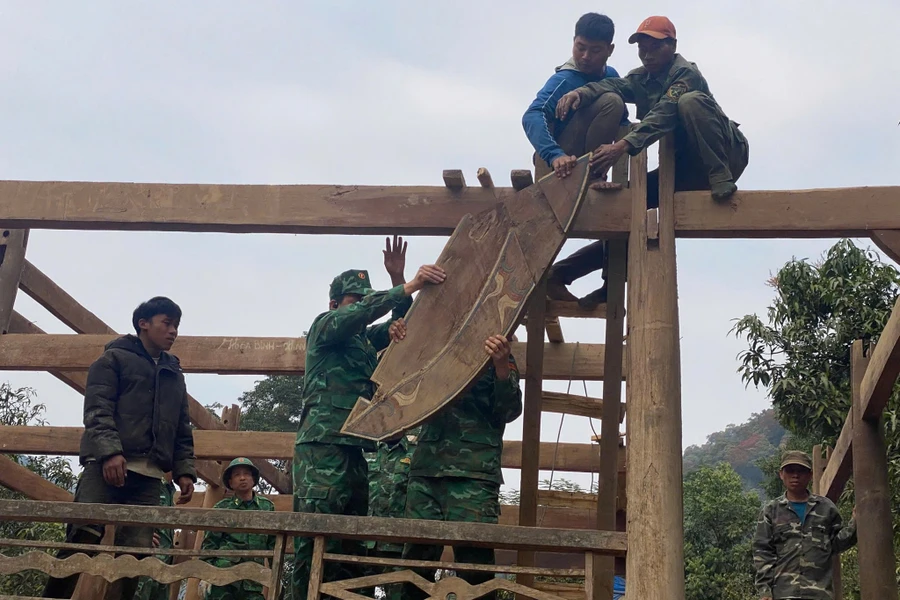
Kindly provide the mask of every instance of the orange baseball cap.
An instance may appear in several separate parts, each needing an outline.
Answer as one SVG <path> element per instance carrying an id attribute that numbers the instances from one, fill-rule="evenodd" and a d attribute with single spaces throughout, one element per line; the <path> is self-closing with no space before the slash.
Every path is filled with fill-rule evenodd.
<path id="1" fill-rule="evenodd" d="M 632 44 L 636 43 L 639 35 L 646 35 L 656 39 L 676 39 L 676 29 L 672 22 L 665 16 L 650 16 L 641 23 L 636 32 L 629 37 L 628 42 Z"/>

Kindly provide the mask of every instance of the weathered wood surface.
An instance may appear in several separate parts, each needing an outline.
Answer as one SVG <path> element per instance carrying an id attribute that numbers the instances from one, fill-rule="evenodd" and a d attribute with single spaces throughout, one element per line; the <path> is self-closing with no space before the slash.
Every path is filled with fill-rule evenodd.
<path id="1" fill-rule="evenodd" d="M 844 425 L 827 462 L 820 483 L 821 493 L 836 503 L 852 473 L 852 443 L 853 431 L 852 420 L 848 419 Z"/>
<path id="2" fill-rule="evenodd" d="M 237 456 L 244 456 L 249 458 L 286 459 L 292 458 L 296 434 L 289 432 L 217 431 L 193 430 L 195 454 L 198 458 L 214 460 L 230 460 Z M 78 454 L 82 427 L 0 426 L 0 452 L 15 454 L 61 455 L 74 456 Z M 595 444 L 563 443 L 541 442 L 540 447 L 540 470 L 550 470 L 578 472 L 592 472 L 599 468 L 599 447 Z M 522 441 L 514 440 L 505 441 L 500 461 L 504 468 L 521 468 Z M 619 469 L 625 471 L 625 448 L 619 448 Z"/>
<path id="3" fill-rule="evenodd" d="M 171 351 L 178 356 L 185 371 L 189 373 L 251 374 L 303 374 L 306 340 L 302 338 L 180 336 Z M 117 336 L 81 334 L 77 335 L 57 334 L 32 335 L 10 334 L 0 338 L 0 370 L 19 370 L 86 371 L 94 360 L 102 354 L 104 345 Z M 601 344 L 549 344 L 546 352 L 545 379 L 575 379 L 602 380 L 604 348 Z M 524 356 L 524 343 L 515 342 L 512 353 Z"/>
<path id="4" fill-rule="evenodd" d="M 589 551 L 622 555 L 626 548 L 626 537 L 624 533 L 586 530 L 571 530 L 401 519 L 283 512 L 234 511 L 223 509 L 195 509 L 7 500 L 0 502 L 0 521 L 66 522 L 80 524 L 98 524 L 115 523 L 119 526 L 144 526 L 156 528 L 177 528 L 314 537 L 319 534 L 345 539 L 451 545 L 462 542 L 473 546 L 554 551 Z"/>
<path id="5" fill-rule="evenodd" d="M 898 593 L 893 546 L 891 492 L 889 484 L 887 452 L 881 413 L 871 420 L 864 417 L 862 384 L 871 362 L 863 354 L 863 341 L 855 340 L 851 349 L 851 372 L 853 435 L 853 472 L 858 536 L 860 594 L 862 598 L 876 598 L 880 600 L 898 600 Z"/>
<path id="6" fill-rule="evenodd" d="M 29 232 L 21 229 L 4 229 L 0 234 L 0 334 L 7 334 L 19 285 L 20 278 L 24 264 Z"/>
<path id="7" fill-rule="evenodd" d="M 628 594 L 643 600 L 683 600 L 685 592 L 684 573 L 680 348 L 673 204 L 674 184 L 674 155 L 671 135 L 660 142 L 659 240 L 648 240 L 646 228 L 646 151 L 631 159 L 631 188 L 635 195 L 628 256 L 628 338 L 629 364 L 632 374 L 627 383 L 628 417 L 626 421 L 629 471 L 627 496 L 633 499 L 656 499 L 627 514 L 629 549 L 627 556 Z M 710 205 L 714 204 L 706 191 L 704 201 Z"/>
<path id="8" fill-rule="evenodd" d="M 484 351 L 484 340 L 494 334 L 509 336 L 518 324 L 527 302 L 562 246 L 584 196 L 589 172 L 588 155 L 580 159 L 569 178 L 548 177 L 504 200 L 493 208 L 462 219 L 436 261 L 449 275 L 442 285 L 425 287 L 417 296 L 406 316 L 408 329 L 405 341 L 389 345 L 371 377 L 376 389 L 371 400 L 360 398 L 341 430 L 346 434 L 374 440 L 384 440 L 421 423 L 459 395 L 483 370 L 490 358 Z M 543 350 L 544 309 L 547 301 L 542 297 L 539 301 L 541 312 L 539 341 Z M 538 368 L 532 360 L 528 367 Z"/>
<path id="9" fill-rule="evenodd" d="M 601 419 L 603 410 L 603 399 L 550 391 L 543 391 L 542 410 L 545 412 L 560 413 Z M 620 422 L 625 419 L 625 403 L 620 401 Z"/>
<path id="10" fill-rule="evenodd" d="M 115 335 L 116 333 L 111 327 L 76 300 L 39 269 L 26 260 L 23 269 L 19 284 L 22 290 L 51 313 L 79 334 L 102 334 Z M 224 424 L 188 393 L 189 413 L 193 424 L 200 429 L 222 430 L 226 428 Z M 258 466 L 262 477 L 271 483 L 279 492 L 289 493 L 293 487 L 290 477 L 272 465 L 263 461 Z M 201 465 L 202 475 L 208 482 L 212 476 L 217 482 L 221 475 L 221 466 Z M 79 391 L 83 393 L 83 382 L 84 378 L 83 373 L 79 378 Z M 19 333 L 28 333 L 31 331 L 15 331 Z M 64 381 L 64 377 L 56 376 Z"/>
<path id="11" fill-rule="evenodd" d="M 893 259 L 896 263 L 900 264 L 900 230 L 876 230 L 871 233 L 871 237 L 873 241 L 889 258 Z"/>
<path id="12" fill-rule="evenodd" d="M 1 181 L 0 186 L 0 227 L 65 229 L 312 233 L 324 234 L 449 235 L 465 214 L 478 212 L 515 192 L 512 188 L 469 187 L 457 192 L 442 186 L 233 185 Z M 897 187 L 853 187 L 847 188 L 804 190 L 738 191 L 729 203 L 710 203 L 708 192 L 679 192 L 675 202 L 676 232 L 689 237 L 771 238 L 776 237 L 863 237 L 875 230 L 900 230 L 900 192 Z M 614 192 L 589 192 L 570 237 L 624 236 L 630 231 L 631 189 Z"/>
<path id="13" fill-rule="evenodd" d="M 71 493 L 45 479 L 36 473 L 5 456 L 0 455 L 0 485 L 13 491 L 18 492 L 31 499 L 51 501 L 71 501 L 73 497 Z"/>
<path id="14" fill-rule="evenodd" d="M 26 570 L 37 570 L 56 578 L 61 578 L 80 573 L 100 577 L 110 582 L 129 577 L 147 576 L 166 585 L 190 577 L 199 577 L 215 585 L 226 585 L 233 582 L 248 579 L 264 584 L 268 584 L 270 571 L 261 565 L 251 562 L 245 562 L 226 569 L 216 568 L 203 561 L 189 561 L 174 565 L 168 565 L 151 556 L 139 560 L 133 556 L 127 555 L 115 557 L 108 554 L 102 554 L 92 557 L 82 554 L 76 554 L 62 560 L 57 559 L 44 552 L 31 552 L 13 557 L 0 555 L 0 575 L 9 575 Z"/>
<path id="15" fill-rule="evenodd" d="M 584 569 L 569 569 L 530 567 L 524 567 L 516 565 L 486 565 L 448 561 L 433 561 L 370 557 L 324 553 L 325 560 L 348 563 L 374 565 L 397 566 L 416 568 L 437 568 L 469 572 L 487 572 L 521 574 L 527 573 L 534 575 L 550 577 L 579 577 L 584 575 Z"/>
<path id="16" fill-rule="evenodd" d="M 274 552 L 265 550 L 238 550 L 210 549 L 206 550 L 198 549 L 168 548 L 151 548 L 116 546 L 96 544 L 84 544 L 61 542 L 22 540 L 16 539 L 0 538 L 0 548 L 7 547 L 54 549 L 67 549 L 93 553 L 113 552 L 152 556 L 156 555 L 194 557 L 214 556 L 223 557 L 252 557 L 271 558 Z"/>

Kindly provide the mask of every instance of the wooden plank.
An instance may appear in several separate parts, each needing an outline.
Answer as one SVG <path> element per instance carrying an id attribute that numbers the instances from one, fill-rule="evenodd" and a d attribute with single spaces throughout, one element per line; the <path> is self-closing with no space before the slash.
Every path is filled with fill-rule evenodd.
<path id="1" fill-rule="evenodd" d="M 215 431 L 193 430 L 195 454 L 198 458 L 214 460 L 230 460 L 237 456 L 244 456 L 249 458 L 284 459 L 293 458 L 294 432 Z M 0 426 L 0 453 L 78 456 L 82 427 Z M 554 470 L 554 456 L 556 471 L 583 472 L 596 471 L 599 467 L 599 447 L 595 444 L 563 443 L 541 442 L 540 447 L 540 470 Z M 504 442 L 501 460 L 503 468 L 521 469 L 522 441 L 509 440 Z M 619 448 L 619 470 L 625 471 L 625 449 Z"/>
<path id="2" fill-rule="evenodd" d="M 113 335 L 117 333 L 107 324 L 81 304 L 36 267 L 26 260 L 19 286 L 33 299 L 71 328 L 78 333 L 103 334 Z M 189 413 L 193 424 L 200 429 L 225 429 L 225 425 L 193 397 L 188 393 Z M 262 477 L 268 481 L 280 492 L 289 493 L 293 487 L 290 477 L 269 463 L 262 462 L 258 465 Z M 222 473 L 220 467 L 207 474 Z M 18 331 L 23 334 L 31 331 Z M 79 390 L 82 394 L 83 384 Z"/>
<path id="3" fill-rule="evenodd" d="M 864 418 L 864 407 L 861 387 L 871 361 L 863 355 L 863 341 L 855 340 L 851 349 L 851 376 L 853 428 L 853 469 L 858 539 L 860 595 L 864 598 L 877 598 L 881 600 L 898 600 L 898 593 L 893 545 L 891 498 L 888 474 L 888 464 L 882 415 L 871 420 Z"/>
<path id="4" fill-rule="evenodd" d="M 626 534 L 588 530 L 569 530 L 468 523 L 286 512 L 228 511 L 221 509 L 186 509 L 166 507 L 155 507 L 8 500 L 0 502 L 0 521 L 65 522 L 79 524 L 98 524 L 115 523 L 120 526 L 143 526 L 157 528 L 183 528 L 311 537 L 322 535 L 344 539 L 431 544 L 445 544 L 464 543 L 472 546 L 553 551 L 582 551 L 607 552 L 618 555 L 624 554 L 626 547 Z"/>
<path id="5" fill-rule="evenodd" d="M 898 297 L 887 324 L 879 337 L 875 348 L 871 352 L 869 367 L 866 371 L 861 383 L 860 392 L 861 396 L 860 405 L 862 412 L 862 418 L 869 420 L 877 420 L 884 411 L 900 372 L 900 297 Z"/>
<path id="6" fill-rule="evenodd" d="M 549 391 L 543 391 L 542 408 L 544 412 L 560 413 L 602 419 L 603 399 Z M 625 411 L 625 403 L 620 401 L 619 422 L 624 421 Z"/>
<path id="7" fill-rule="evenodd" d="M 900 264 L 900 230 L 876 230 L 871 233 L 871 237 L 873 241 L 885 254 L 896 262 Z"/>
<path id="8" fill-rule="evenodd" d="M 50 482 L 31 470 L 6 456 L 0 455 L 0 485 L 22 494 L 28 498 L 34 500 L 59 501 L 63 502 L 72 500 L 73 496 L 70 492 Z"/>
<path id="9" fill-rule="evenodd" d="M 633 376 L 629 378 L 627 394 L 628 410 L 627 428 L 629 469 L 642 476 L 627 478 L 627 496 L 638 501 L 652 497 L 657 500 L 627 514 L 629 549 L 627 556 L 628 594 L 642 600 L 685 600 L 684 567 L 680 356 L 673 198 L 674 192 L 674 154 L 671 134 L 660 142 L 659 240 L 648 244 L 646 225 L 646 151 L 631 159 L 631 188 L 635 194 L 628 257 L 629 366 Z M 704 202 L 712 207 L 714 203 L 705 191 Z"/>
<path id="10" fill-rule="evenodd" d="M 100 230 L 139 230 L 346 234 L 449 235 L 465 213 L 474 213 L 516 191 L 512 188 L 469 187 L 457 192 L 442 186 L 233 185 L 4 181 L 0 183 L 0 227 Z M 728 203 L 711 203 L 708 191 L 678 192 L 675 204 L 677 232 L 680 236 L 717 238 L 862 237 L 875 230 L 900 230 L 900 204 L 897 187 L 854 187 L 830 189 L 749 191 L 739 190 Z M 589 193 L 570 237 L 623 237 L 630 229 L 631 189 Z"/>
<path id="11" fill-rule="evenodd" d="M 29 234 L 28 230 L 16 229 L 7 229 L 0 232 L 0 334 L 6 334 L 12 315 L 20 278 L 25 260 L 25 256 Z"/>
<path id="12" fill-rule="evenodd" d="M 494 187 L 491 175 L 487 168 L 481 166 L 477 171 L 477 178 L 481 186 L 484 188 L 490 189 Z"/>
<path id="13" fill-rule="evenodd" d="M 449 570 L 472 572 L 497 572 L 518 574 L 519 573 L 530 573 L 536 575 L 551 577 L 577 577 L 584 575 L 583 569 L 547 569 L 502 565 L 499 570 L 495 564 L 490 565 L 466 563 L 458 563 L 451 561 L 438 561 L 414 560 L 395 558 L 384 558 L 369 556 L 356 556 L 344 554 L 338 554 L 324 553 L 325 561 L 330 561 L 371 565 L 397 566 L 419 568 L 439 568 Z"/>
<path id="14" fill-rule="evenodd" d="M 302 374 L 305 360 L 305 338 L 184 336 L 180 336 L 171 351 L 178 356 L 185 371 L 189 373 L 251 374 Z M 104 345 L 116 337 L 108 335 L 70 334 L 47 334 L 39 336 L 15 334 L 9 334 L 0 338 L 0 370 L 29 370 L 86 371 L 94 360 L 102 354 Z M 545 363 L 545 379 L 572 379 L 602 380 L 604 348 L 602 344 L 547 344 Z M 525 356 L 525 343 L 513 342 L 513 354 Z M 527 374 L 527 366 L 521 368 Z"/>
<path id="15" fill-rule="evenodd" d="M 627 261 L 627 241 L 613 240 L 607 243 L 609 255 L 607 274 L 608 280 L 607 313 L 605 340 L 606 349 L 604 370 L 619 380 L 604 380 L 603 393 L 607 400 L 603 407 L 600 445 L 602 458 L 599 473 L 595 523 L 598 530 L 615 530 L 618 492 L 618 479 L 616 456 L 620 444 L 619 425 L 624 416 L 621 400 L 624 353 L 625 290 Z M 614 558 L 591 554 L 586 560 L 591 563 L 592 580 L 589 585 L 592 600 L 612 600 L 615 570 Z"/>
<path id="16" fill-rule="evenodd" d="M 822 445 L 815 445 L 812 450 L 812 469 L 813 473 L 811 489 L 812 493 L 819 495 L 821 495 L 820 487 L 821 479 L 825 469 L 825 462 L 823 458 L 823 449 Z"/>
<path id="17" fill-rule="evenodd" d="M 513 169 L 510 174 L 511 184 L 514 191 L 518 191 L 528 187 L 534 183 L 532 172 L 530 169 Z"/>
<path id="18" fill-rule="evenodd" d="M 844 425 L 827 462 L 820 483 L 821 494 L 826 496 L 834 502 L 837 502 L 852 472 L 852 450 L 853 426 L 852 419 L 847 419 Z"/>
<path id="19" fill-rule="evenodd" d="M 555 318 L 548 318 L 545 324 L 547 336 L 547 341 L 554 344 L 564 343 L 565 341 L 563 333 L 559 319 L 554 317 Z"/>
<path id="20" fill-rule="evenodd" d="M 577 302 L 556 301 L 547 300 L 547 317 L 584 318 L 606 318 L 607 308 L 607 304 L 600 304 L 592 309 L 587 309 L 581 308 Z"/>
<path id="21" fill-rule="evenodd" d="M 446 187 L 451 190 L 460 191 L 466 188 L 466 183 L 462 170 L 443 170 L 443 180 Z"/>

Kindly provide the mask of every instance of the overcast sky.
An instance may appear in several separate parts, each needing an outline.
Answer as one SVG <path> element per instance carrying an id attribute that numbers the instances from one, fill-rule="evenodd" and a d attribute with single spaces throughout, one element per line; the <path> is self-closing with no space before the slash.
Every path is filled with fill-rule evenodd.
<path id="1" fill-rule="evenodd" d="M 609 62 L 623 74 L 640 63 L 626 38 L 647 15 L 666 13 L 677 27 L 680 53 L 700 66 L 725 113 L 740 124 L 750 143 L 750 165 L 738 185 L 745 189 L 791 189 L 898 184 L 900 70 L 894 41 L 873 25 L 900 21 L 900 3 L 890 0 L 858 2 L 810 1 L 564 2 L 511 1 L 434 3 L 381 2 L 50 2 L 0 2 L 0 177 L 7 179 L 202 183 L 441 184 L 441 170 L 460 167 L 471 182 L 478 167 L 487 167 L 502 186 L 510 169 L 530 166 L 531 149 L 521 129 L 520 116 L 556 66 L 569 57 L 574 23 L 583 12 L 604 9 L 617 25 L 617 49 Z M 28 259 L 114 328 L 127 332 L 133 307 L 154 294 L 171 295 L 184 309 L 181 335 L 297 336 L 327 305 L 327 286 L 334 275 L 348 268 L 369 268 L 377 287 L 390 285 L 381 267 L 380 237 L 32 231 Z M 766 310 L 772 296 L 765 279 L 792 257 L 817 257 L 833 240 L 679 240 L 677 247 L 682 344 L 684 445 L 703 443 L 707 435 L 769 406 L 762 392 L 744 388 L 736 371 L 741 342 L 727 335 L 735 317 Z M 80 425 L 82 398 L 47 374 L 7 373 L 12 384 L 35 386 L 52 425 Z M 189 375 L 188 388 L 202 403 L 230 403 L 253 385 L 254 377 Z M 411 238 L 407 273 L 438 256 L 444 238 Z M 603 342 L 603 323 L 563 320 L 566 341 Z M 69 332 L 48 313 L 20 293 L 16 309 L 51 333 Z M 567 417 L 560 432 L 562 441 L 589 442 L 591 432 L 585 418 Z M 556 440 L 559 415 L 544 415 L 543 440 Z M 598 286 L 590 276 L 573 288 L 580 296 Z M 509 426 L 507 439 L 520 438 L 521 422 Z M 601 384 L 587 384 L 589 394 L 601 396 Z M 582 382 L 572 382 L 572 393 L 584 393 Z M 507 471 L 507 482 L 515 484 L 519 473 Z M 563 255 L 586 242 L 571 241 Z M 567 382 L 546 385 L 564 392 Z"/>

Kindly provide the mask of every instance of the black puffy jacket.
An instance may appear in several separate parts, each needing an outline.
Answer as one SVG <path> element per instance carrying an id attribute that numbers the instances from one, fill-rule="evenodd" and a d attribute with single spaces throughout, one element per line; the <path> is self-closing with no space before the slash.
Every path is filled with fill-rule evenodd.
<path id="1" fill-rule="evenodd" d="M 173 480 L 186 474 L 196 481 L 192 431 L 189 418 L 186 387 L 182 370 L 176 356 L 163 352 L 157 365 L 146 350 L 139 338 L 134 335 L 126 335 L 107 344 L 103 355 L 91 365 L 87 378 L 84 405 L 84 429 L 80 449 L 80 460 L 82 464 L 90 460 L 101 462 L 119 453 L 129 458 L 147 458 L 163 470 L 172 472 Z"/>

